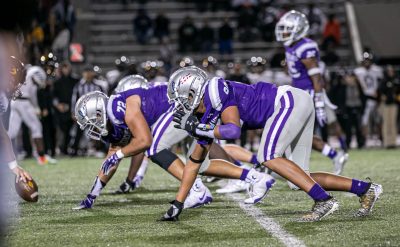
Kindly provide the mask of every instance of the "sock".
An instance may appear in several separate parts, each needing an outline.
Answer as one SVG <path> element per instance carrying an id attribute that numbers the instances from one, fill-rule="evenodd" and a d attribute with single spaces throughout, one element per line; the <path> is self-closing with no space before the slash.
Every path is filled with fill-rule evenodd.
<path id="1" fill-rule="evenodd" d="M 322 153 L 323 155 L 329 157 L 330 159 L 334 159 L 335 158 L 337 154 L 336 150 L 332 148 L 327 144 L 325 144 L 323 148 Z"/>
<path id="2" fill-rule="evenodd" d="M 352 179 L 352 184 L 350 192 L 359 195 L 357 196 L 361 196 L 367 192 L 370 187 L 370 183 L 365 182 L 360 180 L 354 179 Z"/>
<path id="3" fill-rule="evenodd" d="M 96 197 L 99 196 L 100 193 L 103 188 L 105 187 L 106 183 L 102 182 L 99 178 L 98 175 L 95 180 L 92 188 L 90 194 L 91 195 Z"/>
<path id="4" fill-rule="evenodd" d="M 308 193 L 309 196 L 315 201 L 323 201 L 329 199 L 331 197 L 320 185 L 316 183 L 311 189 Z"/>
<path id="5" fill-rule="evenodd" d="M 138 171 L 136 176 L 139 176 L 144 177 L 145 174 L 147 170 L 148 164 L 148 159 L 146 158 L 144 158 L 140 167 Z"/>
<path id="6" fill-rule="evenodd" d="M 235 159 L 234 164 L 239 167 L 243 166 L 243 165 L 240 161 L 236 160 Z"/>
<path id="7" fill-rule="evenodd" d="M 242 173 L 240 177 L 240 180 L 245 181 L 247 177 L 250 170 L 246 169 L 243 169 Z"/>
<path id="8" fill-rule="evenodd" d="M 261 178 L 260 173 L 253 168 L 249 170 L 245 169 L 243 169 L 242 176 L 241 174 L 240 180 L 250 183 L 254 183 L 260 179 Z"/>
<path id="9" fill-rule="evenodd" d="M 258 165 L 259 163 L 257 159 L 257 155 L 256 154 L 252 154 L 252 156 L 250 162 L 250 163 L 254 165 Z"/>
<path id="10" fill-rule="evenodd" d="M 342 150 L 347 151 L 348 147 L 347 146 L 345 137 L 339 137 L 338 140 L 339 138 L 340 145 Z"/>

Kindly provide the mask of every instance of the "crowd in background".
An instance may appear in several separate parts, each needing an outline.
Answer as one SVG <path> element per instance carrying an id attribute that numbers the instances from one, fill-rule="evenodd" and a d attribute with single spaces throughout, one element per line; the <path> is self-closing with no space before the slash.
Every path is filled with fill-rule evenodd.
<path id="1" fill-rule="evenodd" d="M 68 60 L 68 44 L 72 40 L 76 21 L 74 9 L 69 0 L 41 0 L 31 29 L 26 36 L 26 48 L 30 63 L 41 65 L 48 75 L 47 88 L 39 90 L 38 95 L 40 109 L 39 113 L 43 127 L 45 146 L 48 153 L 53 156 L 60 154 L 73 156 L 82 155 L 97 155 L 103 158 L 105 146 L 98 142 L 89 141 L 74 122 L 73 117 L 74 105 L 79 97 L 91 91 L 97 90 L 110 94 L 120 79 L 128 75 L 141 74 L 151 82 L 166 82 L 170 74 L 176 68 L 192 65 L 196 65 L 206 70 L 210 76 L 218 76 L 230 80 L 251 84 L 261 81 L 274 82 L 279 85 L 290 84 L 292 80 L 285 70 L 284 49 L 280 48 L 270 57 L 255 56 L 250 58 L 242 58 L 232 57 L 221 62 L 209 55 L 196 62 L 190 57 L 183 57 L 172 61 L 172 52 L 166 44 L 171 34 L 168 17 L 161 10 L 154 19 L 150 18 L 145 8 L 141 8 L 132 20 L 133 30 L 139 44 L 145 44 L 154 37 L 161 46 L 161 56 L 160 60 L 138 61 L 133 57 L 123 56 L 115 59 L 115 68 L 106 72 L 94 64 L 86 66 L 80 74 L 72 74 L 72 67 Z M 376 140 L 377 145 L 389 148 L 395 147 L 400 121 L 397 114 L 400 102 L 400 84 L 398 71 L 390 66 L 383 68 L 374 65 L 382 71 L 379 81 L 379 86 L 373 96 L 366 95 L 355 69 L 339 67 L 331 71 L 325 70 L 324 75 L 328 94 L 333 103 L 338 106 L 337 112 L 339 121 L 346 134 L 349 147 L 353 134 L 355 137 L 355 147 L 362 148 L 366 146 L 368 140 Z M 288 5 L 278 9 L 272 1 L 204 1 L 195 2 L 199 12 L 230 8 L 237 13 L 236 17 L 226 18 L 217 29 L 212 28 L 207 18 L 200 27 L 188 15 L 178 29 L 178 45 L 180 53 L 202 52 L 206 54 L 214 49 L 217 43 L 220 54 L 233 54 L 233 40 L 244 42 L 256 39 L 270 42 L 274 41 L 274 28 L 281 15 L 292 7 Z M 322 59 L 325 67 L 337 64 L 339 57 L 334 50 L 341 42 L 340 22 L 333 14 L 327 16 L 311 3 L 303 12 L 308 15 L 311 27 L 310 36 L 319 41 L 323 54 Z M 28 130 L 24 128 L 19 139 L 18 150 L 21 156 L 29 157 L 32 153 Z M 258 147 L 253 145 L 260 134 L 256 131 L 245 132 L 237 142 L 254 152 Z M 366 124 L 362 120 L 367 100 L 373 100 L 377 103 Z M 322 136 L 326 139 L 330 130 L 323 129 Z M 234 18 L 237 26 L 231 26 Z M 365 62 L 358 67 L 367 67 Z M 258 18 L 254 26 L 254 16 Z M 124 5 L 130 1 L 121 1 Z M 147 1 L 141 1 L 144 7 Z"/>

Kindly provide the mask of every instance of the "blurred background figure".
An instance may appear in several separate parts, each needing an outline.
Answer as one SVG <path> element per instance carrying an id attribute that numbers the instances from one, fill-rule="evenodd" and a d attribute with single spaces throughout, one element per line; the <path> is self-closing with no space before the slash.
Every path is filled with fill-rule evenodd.
<path id="1" fill-rule="evenodd" d="M 224 54 L 231 55 L 233 52 L 233 48 L 232 44 L 234 36 L 234 31 L 229 22 L 229 18 L 225 18 L 223 23 L 221 27 L 219 28 L 218 33 L 219 53 L 222 55 L 226 55 Z"/>
<path id="2" fill-rule="evenodd" d="M 178 32 L 179 51 L 183 53 L 188 52 L 194 52 L 198 51 L 198 47 L 197 40 L 198 30 L 190 16 L 186 16 L 181 26 L 179 27 Z"/>
<path id="3" fill-rule="evenodd" d="M 159 12 L 154 21 L 154 36 L 158 39 L 159 43 L 163 43 L 161 42 L 166 38 L 168 38 L 170 34 L 170 30 L 169 25 L 170 25 L 170 21 L 165 15 L 163 12 Z"/>
<path id="4" fill-rule="evenodd" d="M 383 143 L 385 148 L 396 148 L 397 132 L 398 134 L 397 125 L 398 105 L 400 102 L 400 83 L 399 76 L 394 69 L 393 66 L 389 65 L 386 68 L 382 82 L 379 88 L 379 93 L 382 106 L 383 128 L 382 127 L 383 135 Z"/>
<path id="5" fill-rule="evenodd" d="M 65 62 L 60 65 L 59 70 L 60 77 L 55 81 L 52 93 L 53 99 L 53 104 L 55 111 L 55 121 L 60 133 L 61 140 L 58 142 L 60 143 L 59 147 L 62 154 L 67 155 L 68 153 L 68 145 L 70 141 L 70 132 L 73 125 L 72 114 L 71 101 L 73 94 L 73 90 L 79 79 L 75 78 L 72 73 L 72 69 L 70 63 Z"/>
<path id="6" fill-rule="evenodd" d="M 97 83 L 95 78 L 97 73 L 93 70 L 93 66 L 90 65 L 85 67 L 84 71 L 82 73 L 82 77 L 78 83 L 74 86 L 72 94 L 71 103 L 71 112 L 74 113 L 75 105 L 77 101 L 81 96 L 94 91 L 103 91 L 102 87 Z M 71 140 L 71 148 L 70 155 L 72 156 L 83 155 L 85 151 L 79 152 L 81 139 L 83 135 L 82 131 L 76 123 L 74 126 L 74 134 Z"/>
<path id="7" fill-rule="evenodd" d="M 200 48 L 201 52 L 211 52 L 213 48 L 213 45 L 215 41 L 215 32 L 213 28 L 211 27 L 210 27 L 208 19 L 205 19 L 202 26 L 199 31 L 199 39 L 198 41 L 200 45 Z"/>
<path id="8" fill-rule="evenodd" d="M 148 15 L 145 9 L 139 9 L 136 16 L 132 21 L 133 27 L 133 31 L 135 35 L 138 42 L 143 45 L 147 43 L 151 37 L 152 30 L 153 26 L 153 23 L 151 19 Z"/>

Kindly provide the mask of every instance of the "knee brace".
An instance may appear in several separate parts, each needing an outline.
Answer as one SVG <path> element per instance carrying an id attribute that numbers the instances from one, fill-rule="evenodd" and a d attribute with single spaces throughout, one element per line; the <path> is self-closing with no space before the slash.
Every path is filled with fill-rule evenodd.
<path id="1" fill-rule="evenodd" d="M 163 150 L 155 154 L 150 157 L 151 161 L 155 163 L 165 170 L 169 170 L 168 169 L 173 162 L 177 159 L 178 159 L 178 156 L 170 151 L 166 149 L 163 149 Z"/>

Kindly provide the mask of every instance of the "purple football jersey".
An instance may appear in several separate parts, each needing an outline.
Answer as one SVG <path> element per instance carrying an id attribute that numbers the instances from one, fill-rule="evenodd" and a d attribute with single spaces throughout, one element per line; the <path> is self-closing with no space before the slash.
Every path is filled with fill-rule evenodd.
<path id="1" fill-rule="evenodd" d="M 275 99 L 277 92 L 277 87 L 273 84 L 265 82 L 261 82 L 251 85 L 247 85 L 242 83 L 231 81 L 227 81 L 221 78 L 214 77 L 205 88 L 204 103 L 206 110 L 200 121 L 201 123 L 208 124 L 215 126 L 220 118 L 222 112 L 229 106 L 237 106 L 239 111 L 240 118 L 243 123 L 243 128 L 248 129 L 256 129 L 263 128 L 269 117 L 273 114 Z"/>
<path id="2" fill-rule="evenodd" d="M 310 90 L 314 88 L 312 81 L 308 73 L 307 69 L 301 61 L 303 59 L 314 57 L 319 61 L 320 57 L 317 43 L 310 39 L 306 38 L 302 38 L 292 46 L 285 46 L 285 53 L 288 70 L 289 73 L 292 78 L 292 83 L 294 87 L 299 88 L 305 90 Z"/>
<path id="3" fill-rule="evenodd" d="M 126 134 L 126 130 L 130 131 L 129 130 L 125 122 L 126 102 L 127 98 L 133 95 L 138 95 L 141 99 L 141 110 L 148 125 L 150 127 L 154 124 L 161 115 L 169 110 L 171 106 L 168 102 L 167 91 L 167 86 L 158 86 L 147 89 L 137 88 L 128 90 L 115 95 L 112 95 L 109 100 L 107 106 L 107 115 L 113 127 L 111 130 L 110 136 L 106 139 L 113 143 L 121 141 L 119 138 L 123 139 Z"/>

